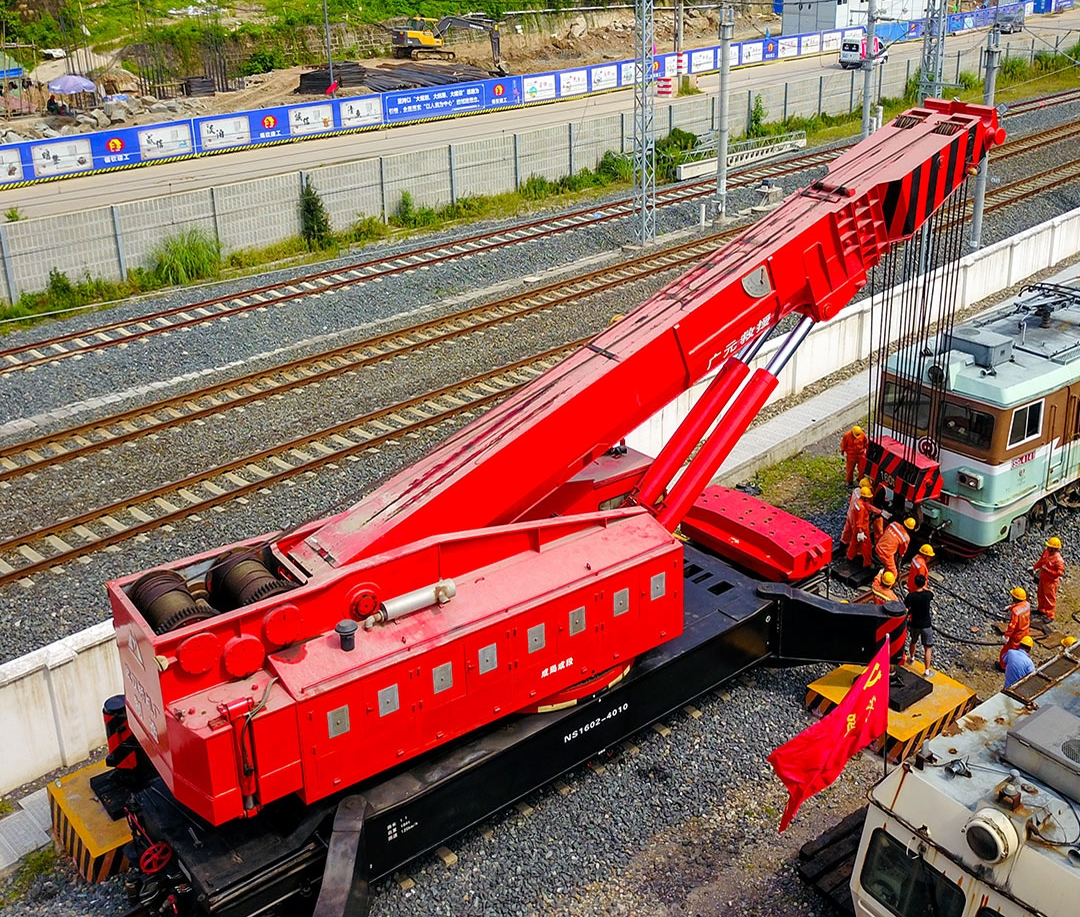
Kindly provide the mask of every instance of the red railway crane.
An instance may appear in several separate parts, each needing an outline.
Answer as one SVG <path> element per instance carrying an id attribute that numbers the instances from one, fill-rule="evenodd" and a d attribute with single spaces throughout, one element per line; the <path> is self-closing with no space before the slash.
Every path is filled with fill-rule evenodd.
<path id="1" fill-rule="evenodd" d="M 723 553 L 730 547 L 718 493 L 705 487 L 775 387 L 779 372 L 814 324 L 832 319 L 867 283 L 868 272 L 891 246 L 912 236 L 1004 135 L 993 108 L 928 99 L 835 160 L 826 174 L 556 366 L 337 516 L 108 583 L 122 665 L 130 730 L 175 799 L 213 826 L 255 815 L 271 802 L 294 794 L 309 805 L 514 712 L 559 708 L 619 680 L 638 656 L 677 637 L 683 630 L 683 547 L 674 530 L 690 515 L 695 539 Z M 715 371 L 705 393 L 656 460 L 617 448 L 622 438 L 680 394 Z M 793 313 L 800 318 L 766 368 L 751 373 L 747 365 L 776 324 Z"/>

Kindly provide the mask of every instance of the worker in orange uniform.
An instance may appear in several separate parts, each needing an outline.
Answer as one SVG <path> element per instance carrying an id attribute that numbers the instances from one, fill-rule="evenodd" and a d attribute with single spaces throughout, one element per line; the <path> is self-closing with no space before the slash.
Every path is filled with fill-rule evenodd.
<path id="1" fill-rule="evenodd" d="M 928 560 L 934 558 L 935 552 L 930 544 L 923 544 L 911 559 L 907 582 L 908 593 L 916 589 L 915 578 L 920 575 L 924 577 L 925 582 L 929 582 L 929 569 Z"/>
<path id="2" fill-rule="evenodd" d="M 1009 625 L 1004 632 L 1004 644 L 999 657 L 999 667 L 1004 671 L 1006 663 L 1005 656 L 1008 651 L 1020 648 L 1023 638 L 1029 636 L 1030 620 L 1030 605 L 1027 599 L 1027 594 L 1025 588 L 1017 586 L 1011 589 L 1010 594 L 1014 601 L 1008 608 L 1010 615 Z"/>
<path id="3" fill-rule="evenodd" d="M 873 564 L 870 525 L 872 490 L 867 486 L 861 488 L 850 505 L 845 524 L 845 533 L 849 533 L 847 544 L 847 559 L 853 562 L 858 555 L 862 557 L 862 565 L 865 569 Z"/>
<path id="4" fill-rule="evenodd" d="M 862 468 L 868 447 L 868 438 L 860 426 L 856 425 L 843 435 L 840 446 L 840 451 L 846 456 L 846 481 L 849 485 L 853 482 L 855 467 Z"/>
<path id="5" fill-rule="evenodd" d="M 902 523 L 896 518 L 886 526 L 875 547 L 877 555 L 886 570 L 892 573 L 894 581 L 898 574 L 897 562 L 903 560 L 910 544 L 910 532 L 916 528 L 917 522 L 911 517 L 907 517 Z"/>
<path id="6" fill-rule="evenodd" d="M 1054 620 L 1055 616 L 1058 587 L 1065 570 L 1065 563 L 1060 551 L 1062 545 L 1059 537 L 1053 536 L 1046 540 L 1044 550 L 1038 561 L 1034 564 L 1033 569 L 1039 573 L 1039 579 L 1037 597 L 1037 611 L 1042 614 L 1049 620 Z"/>
<path id="7" fill-rule="evenodd" d="M 855 536 L 850 527 L 850 521 L 852 517 L 852 510 L 854 506 L 860 499 L 860 492 L 864 486 L 870 488 L 870 480 L 864 476 L 854 488 L 849 498 L 847 513 L 845 519 L 845 524 L 840 539 L 842 544 L 849 545 Z"/>
<path id="8" fill-rule="evenodd" d="M 871 584 L 871 588 L 873 596 L 873 604 L 878 605 L 882 605 L 888 602 L 898 602 L 899 598 L 892 588 L 895 582 L 896 578 L 894 574 L 886 570 L 881 570 L 875 577 Z"/>

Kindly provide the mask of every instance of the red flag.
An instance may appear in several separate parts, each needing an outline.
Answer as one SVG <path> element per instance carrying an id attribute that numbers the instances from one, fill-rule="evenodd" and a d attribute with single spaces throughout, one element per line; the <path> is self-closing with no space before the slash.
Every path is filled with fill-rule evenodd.
<path id="1" fill-rule="evenodd" d="M 335 92 L 339 85 L 339 81 L 336 80 L 330 84 L 325 92 L 326 95 L 331 95 Z"/>
<path id="2" fill-rule="evenodd" d="M 889 645 L 886 640 L 864 672 L 855 682 L 839 705 L 826 716 L 771 753 L 768 758 L 777 775 L 789 790 L 790 796 L 779 827 L 781 832 L 787 828 L 803 801 L 828 786 L 838 777 L 847 761 L 858 751 L 885 733 L 888 724 Z"/>

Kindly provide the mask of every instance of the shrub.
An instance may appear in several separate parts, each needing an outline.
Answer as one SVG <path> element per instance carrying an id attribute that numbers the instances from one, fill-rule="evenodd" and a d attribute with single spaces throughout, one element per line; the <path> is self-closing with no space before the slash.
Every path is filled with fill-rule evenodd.
<path id="1" fill-rule="evenodd" d="M 301 236 L 310 250 L 323 250 L 331 246 L 333 242 L 333 234 L 328 216 L 320 196 L 310 182 L 305 182 L 300 198 Z"/>
<path id="2" fill-rule="evenodd" d="M 412 196 L 409 192 L 403 192 L 397 213 L 391 220 L 395 225 L 405 228 L 423 228 L 438 224 L 438 216 L 432 208 L 428 207 L 416 208 Z"/>
<path id="3" fill-rule="evenodd" d="M 765 122 L 768 114 L 765 108 L 760 94 L 756 94 L 753 101 L 746 130 L 746 137 L 751 138 L 764 136 L 767 132 L 765 130 Z"/>
<path id="4" fill-rule="evenodd" d="M 276 69 L 283 69 L 285 65 L 284 56 L 279 48 L 260 47 L 254 50 L 242 66 L 242 73 L 246 76 L 269 72 Z"/>
<path id="5" fill-rule="evenodd" d="M 65 273 L 54 269 L 50 269 L 49 280 L 45 293 L 49 307 L 55 309 L 69 308 L 80 304 L 77 295 L 75 288 Z"/>
<path id="6" fill-rule="evenodd" d="M 163 285 L 181 285 L 204 279 L 214 278 L 219 274 L 221 267 L 221 252 L 220 243 L 202 228 L 193 228 L 178 235 L 167 238 L 151 252 L 151 270 L 157 282 Z"/>

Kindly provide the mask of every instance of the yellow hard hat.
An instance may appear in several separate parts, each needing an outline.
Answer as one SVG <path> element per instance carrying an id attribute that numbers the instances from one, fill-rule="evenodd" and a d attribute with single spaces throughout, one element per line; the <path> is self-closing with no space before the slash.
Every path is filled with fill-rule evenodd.
<path id="1" fill-rule="evenodd" d="M 1011 588 L 1010 595 L 1017 600 L 1027 600 L 1027 595 L 1026 590 L 1022 587 L 1019 586 Z"/>
<path id="2" fill-rule="evenodd" d="M 859 484 L 860 487 L 871 487 L 872 483 L 870 479 L 864 476 L 860 479 Z"/>
<path id="3" fill-rule="evenodd" d="M 854 425 L 851 430 L 852 434 L 857 437 L 863 435 L 864 430 L 860 427 L 862 426 Z"/>
<path id="4" fill-rule="evenodd" d="M 919 552 L 921 555 L 932 558 L 936 555 L 933 548 L 930 544 L 925 544 L 920 547 Z"/>
<path id="5" fill-rule="evenodd" d="M 890 571 L 885 571 L 882 575 L 882 583 L 886 586 L 890 586 L 894 584 L 896 576 Z"/>
<path id="6" fill-rule="evenodd" d="M 1022 646 L 1030 648 L 1034 646 L 1034 641 L 1030 635 L 1025 635 L 1020 642 Z"/>
<path id="7" fill-rule="evenodd" d="M 873 492 L 869 486 L 862 486 L 859 492 L 862 497 L 870 498 L 873 496 Z"/>
<path id="8" fill-rule="evenodd" d="M 917 523 L 915 519 L 911 517 L 907 517 L 904 521 L 904 526 L 909 530 L 913 530 L 917 527 Z"/>
<path id="9" fill-rule="evenodd" d="M 1077 643 L 1077 638 L 1071 636 L 1067 636 L 1061 640 L 1061 645 L 1067 648 Z"/>
<path id="10" fill-rule="evenodd" d="M 1057 536 L 1052 536 L 1046 540 L 1045 545 L 1048 547 L 1060 550 L 1062 546 L 1062 542 Z"/>

